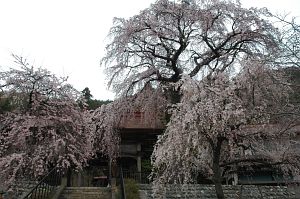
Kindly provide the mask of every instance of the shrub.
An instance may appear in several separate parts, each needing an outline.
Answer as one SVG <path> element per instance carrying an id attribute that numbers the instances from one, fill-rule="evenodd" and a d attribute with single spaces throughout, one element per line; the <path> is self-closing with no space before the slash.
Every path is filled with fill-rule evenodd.
<path id="1" fill-rule="evenodd" d="M 125 189 L 126 199 L 140 199 L 139 192 L 139 187 L 135 180 L 131 179 L 124 179 L 125 187 Z M 117 199 L 121 199 L 121 190 L 119 185 L 118 187 L 118 192 L 116 193 L 116 197 Z"/>

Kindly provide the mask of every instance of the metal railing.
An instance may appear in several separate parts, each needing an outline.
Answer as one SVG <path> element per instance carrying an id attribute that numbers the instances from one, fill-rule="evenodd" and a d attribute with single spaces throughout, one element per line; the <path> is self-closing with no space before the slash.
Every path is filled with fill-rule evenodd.
<path id="1" fill-rule="evenodd" d="M 150 172 L 137 172 L 123 171 L 123 177 L 126 179 L 133 179 L 137 182 L 143 184 L 148 184 L 152 181 L 150 180 L 149 179 Z"/>
<path id="2" fill-rule="evenodd" d="M 57 188 L 57 186 L 61 185 L 62 174 L 60 171 L 59 172 L 55 166 L 54 168 L 49 171 L 39 182 L 23 199 L 45 199 L 49 197 Z"/>

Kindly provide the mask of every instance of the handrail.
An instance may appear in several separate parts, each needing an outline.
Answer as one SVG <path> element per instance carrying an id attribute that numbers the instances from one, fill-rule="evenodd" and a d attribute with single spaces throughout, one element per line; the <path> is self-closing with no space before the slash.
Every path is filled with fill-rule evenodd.
<path id="1" fill-rule="evenodd" d="M 121 167 L 120 165 L 120 181 L 121 195 L 121 199 L 126 199 L 125 188 L 124 180 L 123 175 L 122 165 Z"/>
<path id="2" fill-rule="evenodd" d="M 61 180 L 62 176 L 60 171 L 59 173 L 57 170 L 57 167 L 55 167 L 49 171 L 39 182 L 23 199 L 46 199 L 58 185 L 61 185 Z"/>

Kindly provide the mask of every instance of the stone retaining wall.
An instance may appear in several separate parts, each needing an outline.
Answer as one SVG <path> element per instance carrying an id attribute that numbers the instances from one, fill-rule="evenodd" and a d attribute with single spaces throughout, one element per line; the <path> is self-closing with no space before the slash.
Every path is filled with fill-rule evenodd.
<path id="1" fill-rule="evenodd" d="M 3 190 L 2 198 L 5 199 L 22 199 L 29 191 L 35 187 L 38 182 L 39 181 L 27 180 L 18 180 L 12 188 L 12 191 L 5 191 Z M 0 197 L 1 199 L 1 195 Z"/>
<path id="2" fill-rule="evenodd" d="M 299 199 L 292 190 L 291 190 L 286 186 L 268 186 L 246 185 L 239 185 L 235 186 L 229 185 L 224 185 L 223 187 L 225 198 L 232 199 L 286 199 L 284 198 L 291 199 Z M 153 192 L 151 185 L 142 184 L 140 187 L 140 191 L 141 199 L 157 199 L 160 197 L 164 199 L 202 199 L 200 198 L 207 199 L 217 199 L 215 192 L 215 189 L 213 185 L 184 185 L 186 186 L 178 185 L 170 185 L 166 186 L 164 191 L 158 195 L 154 197 L 152 196 Z"/>

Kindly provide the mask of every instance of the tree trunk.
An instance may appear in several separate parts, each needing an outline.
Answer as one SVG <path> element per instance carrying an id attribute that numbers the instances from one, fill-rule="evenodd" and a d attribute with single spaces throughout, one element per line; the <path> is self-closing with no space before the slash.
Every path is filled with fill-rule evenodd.
<path id="1" fill-rule="evenodd" d="M 213 148 L 213 180 L 215 187 L 216 194 L 218 199 L 223 199 L 225 198 L 222 186 L 222 179 L 220 166 L 220 162 L 221 148 L 223 140 L 222 138 L 218 138 L 216 145 Z"/>
<path id="2" fill-rule="evenodd" d="M 180 94 L 179 90 L 174 90 L 174 88 L 172 87 L 168 89 L 165 89 L 164 91 L 166 96 L 169 102 L 173 105 L 174 105 L 180 102 L 181 98 L 181 94 Z M 167 124 L 170 120 L 172 114 L 167 110 L 166 109 L 165 116 L 165 120 Z"/>
<path id="3" fill-rule="evenodd" d="M 226 198 L 224 196 L 222 185 L 222 178 L 220 169 L 219 165 L 215 165 L 215 163 L 212 164 L 214 164 L 213 167 L 214 176 L 213 174 L 213 180 L 215 187 L 216 194 L 218 199 L 222 199 Z"/>

